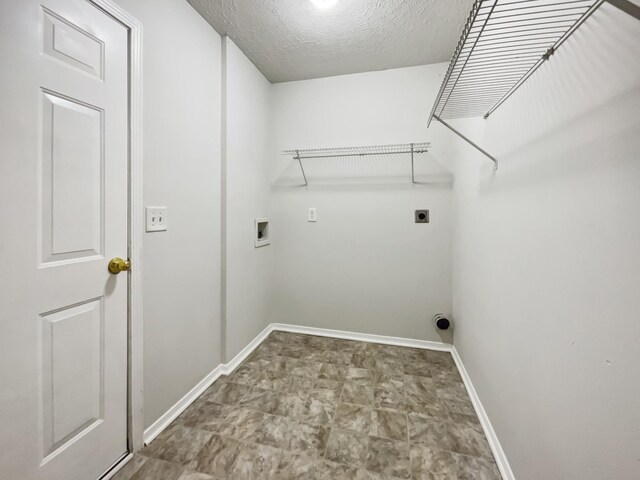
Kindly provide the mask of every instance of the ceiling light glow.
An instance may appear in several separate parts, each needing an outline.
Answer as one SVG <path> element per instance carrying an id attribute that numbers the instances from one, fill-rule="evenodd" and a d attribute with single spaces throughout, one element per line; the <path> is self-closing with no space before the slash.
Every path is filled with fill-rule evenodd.
<path id="1" fill-rule="evenodd" d="M 337 3 L 338 0 L 310 0 L 312 4 L 314 4 L 317 8 L 325 10 L 333 6 Z"/>

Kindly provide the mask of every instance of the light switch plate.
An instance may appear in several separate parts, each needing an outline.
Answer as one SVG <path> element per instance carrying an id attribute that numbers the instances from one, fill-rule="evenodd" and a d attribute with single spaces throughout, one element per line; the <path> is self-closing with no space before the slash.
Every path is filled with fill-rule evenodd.
<path id="1" fill-rule="evenodd" d="M 308 222 L 317 222 L 317 210 L 314 206 L 313 208 L 308 208 L 308 219 L 307 217 Z"/>
<path id="2" fill-rule="evenodd" d="M 167 231 L 167 207 L 162 206 L 158 207 L 147 206 L 146 209 L 146 231 L 148 232 Z"/>

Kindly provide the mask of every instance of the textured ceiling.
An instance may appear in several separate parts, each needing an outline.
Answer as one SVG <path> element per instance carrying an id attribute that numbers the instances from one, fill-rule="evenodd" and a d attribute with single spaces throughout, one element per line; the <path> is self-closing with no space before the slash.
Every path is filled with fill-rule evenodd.
<path id="1" fill-rule="evenodd" d="M 221 35 L 228 35 L 272 83 L 434 63 L 450 60 L 474 0 L 339 0 L 336 5 L 326 10 L 320 10 L 308 0 L 187 0 Z"/>

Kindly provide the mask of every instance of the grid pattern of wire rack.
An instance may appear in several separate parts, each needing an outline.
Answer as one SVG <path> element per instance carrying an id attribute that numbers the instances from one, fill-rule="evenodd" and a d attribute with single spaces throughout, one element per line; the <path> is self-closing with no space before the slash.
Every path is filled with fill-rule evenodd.
<path id="1" fill-rule="evenodd" d="M 421 142 L 419 143 L 398 144 L 369 146 L 347 147 L 317 148 L 311 149 L 287 150 L 282 151 L 282 154 L 291 156 L 298 161 L 304 179 L 305 185 L 308 185 L 307 177 L 303 160 L 320 159 L 338 159 L 342 158 L 347 159 L 355 157 L 371 157 L 371 156 L 383 158 L 387 156 L 405 156 L 411 160 L 411 179 L 415 183 L 414 159 L 423 154 L 428 154 L 428 150 L 430 146 L 430 142 Z"/>
<path id="2" fill-rule="evenodd" d="M 430 146 L 430 142 L 424 142 L 420 143 L 400 144 L 369 146 L 347 147 L 315 148 L 316 149 L 284 150 L 281 154 L 286 155 L 291 155 L 297 158 L 303 159 L 320 158 L 329 158 L 352 157 L 376 155 L 401 154 L 419 153 L 423 153 L 427 152 Z"/>
<path id="3" fill-rule="evenodd" d="M 605 0 L 476 0 L 467 21 L 430 115 L 429 122 L 435 117 L 444 119 L 483 116 L 487 117 L 519 87 L 601 4 Z"/>

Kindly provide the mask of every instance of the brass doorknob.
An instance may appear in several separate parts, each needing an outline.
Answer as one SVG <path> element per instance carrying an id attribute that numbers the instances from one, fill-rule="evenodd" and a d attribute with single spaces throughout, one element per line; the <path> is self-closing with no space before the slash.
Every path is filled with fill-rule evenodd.
<path id="1" fill-rule="evenodd" d="M 124 260 L 118 257 L 114 257 L 109 263 L 108 267 L 109 271 L 113 274 L 118 274 L 123 271 L 127 271 L 131 269 L 131 264 L 129 260 Z"/>

